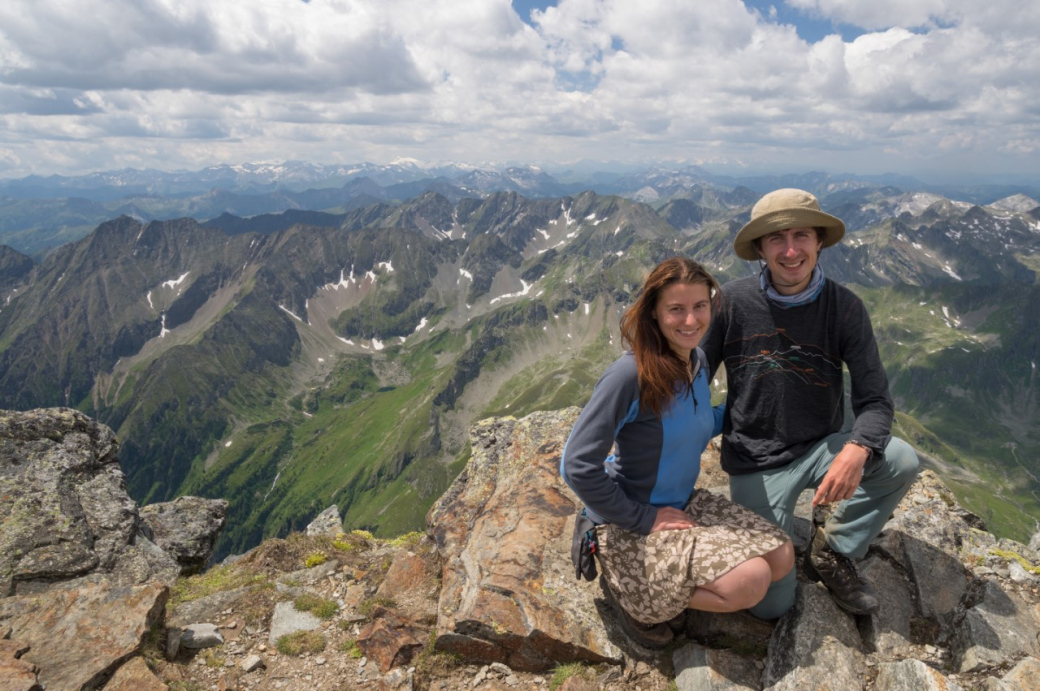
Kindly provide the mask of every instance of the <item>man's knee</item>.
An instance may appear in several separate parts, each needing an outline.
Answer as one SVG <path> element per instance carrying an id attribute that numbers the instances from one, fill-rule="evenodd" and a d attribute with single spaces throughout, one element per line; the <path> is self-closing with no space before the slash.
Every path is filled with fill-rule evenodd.
<path id="1" fill-rule="evenodd" d="M 885 449 L 883 457 L 883 462 L 892 476 L 903 481 L 903 484 L 908 485 L 914 481 L 919 473 L 920 465 L 919 459 L 914 449 L 906 441 L 893 436 Z"/>

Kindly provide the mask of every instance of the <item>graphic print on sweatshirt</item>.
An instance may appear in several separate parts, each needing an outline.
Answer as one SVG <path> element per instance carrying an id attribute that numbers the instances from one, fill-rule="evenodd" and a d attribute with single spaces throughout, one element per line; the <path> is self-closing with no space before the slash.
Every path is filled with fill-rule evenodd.
<path id="1" fill-rule="evenodd" d="M 745 338 L 727 342 L 726 349 L 736 348 L 739 353 L 725 358 L 725 365 L 729 377 L 744 378 L 748 381 L 756 381 L 768 377 L 781 376 L 799 381 L 803 384 L 827 388 L 834 385 L 835 376 L 839 382 L 842 376 L 842 362 L 840 357 L 829 354 L 815 344 L 802 344 L 791 339 L 783 328 L 777 328 L 772 333 L 754 334 Z M 733 345 L 741 342 L 751 344 L 747 347 Z"/>

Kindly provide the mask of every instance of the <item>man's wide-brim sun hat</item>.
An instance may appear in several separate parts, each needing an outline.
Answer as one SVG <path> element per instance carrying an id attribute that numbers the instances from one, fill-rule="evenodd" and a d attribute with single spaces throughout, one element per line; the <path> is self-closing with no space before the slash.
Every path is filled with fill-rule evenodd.
<path id="1" fill-rule="evenodd" d="M 754 244 L 755 240 L 776 231 L 792 228 L 811 227 L 822 227 L 825 231 L 822 247 L 829 247 L 839 242 L 845 234 L 845 224 L 836 217 L 821 211 L 816 197 L 810 193 L 800 189 L 780 189 L 765 195 L 752 208 L 750 221 L 742 227 L 734 240 L 734 253 L 742 259 L 753 261 L 760 258 Z"/>

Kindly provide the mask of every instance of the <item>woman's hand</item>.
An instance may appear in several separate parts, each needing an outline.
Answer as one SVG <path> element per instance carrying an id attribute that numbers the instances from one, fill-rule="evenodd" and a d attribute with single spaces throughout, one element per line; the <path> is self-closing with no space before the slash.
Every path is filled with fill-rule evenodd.
<path id="1" fill-rule="evenodd" d="M 659 507 L 657 511 L 651 533 L 667 530 L 676 530 L 693 528 L 697 525 L 688 514 L 681 510 L 670 507 Z"/>

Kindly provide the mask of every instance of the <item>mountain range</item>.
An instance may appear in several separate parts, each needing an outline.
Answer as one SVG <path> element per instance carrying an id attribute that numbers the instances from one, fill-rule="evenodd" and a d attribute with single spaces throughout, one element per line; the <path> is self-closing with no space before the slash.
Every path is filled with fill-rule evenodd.
<path id="1" fill-rule="evenodd" d="M 128 214 L 104 221 L 83 237 L 38 255 L 0 246 L 0 408 L 77 407 L 117 430 L 130 493 L 138 502 L 151 503 L 187 494 L 227 498 L 232 508 L 216 555 L 241 552 L 265 538 L 301 528 L 330 503 L 340 506 L 346 525 L 392 536 L 421 526 L 427 510 L 467 462 L 469 424 L 489 415 L 514 415 L 584 403 L 603 368 L 621 352 L 617 322 L 649 267 L 676 252 L 700 259 L 723 281 L 758 269 L 732 256 L 731 241 L 759 195 L 755 188 L 705 181 L 694 171 L 660 176 L 632 197 L 586 191 L 552 197 L 508 191 L 423 191 L 402 201 L 380 196 L 373 178 L 343 183 L 371 190 L 354 205 L 331 203 L 310 187 L 314 207 L 251 215 L 223 211 L 203 219 L 148 220 Z M 822 176 L 815 190 L 824 208 L 846 220 L 849 234 L 821 257 L 826 274 L 851 285 L 870 307 L 898 410 L 896 433 L 912 442 L 963 502 L 999 534 L 1027 541 L 1040 515 L 1037 363 L 1040 359 L 1040 287 L 1040 203 L 1020 193 L 979 205 L 928 191 Z"/>
<path id="2" fill-rule="evenodd" d="M 0 179 L 0 242 L 39 259 L 54 247 L 85 236 L 101 223 L 124 214 L 145 221 L 190 217 L 205 223 L 226 214 L 248 217 L 294 210 L 343 213 L 381 202 L 395 205 L 433 191 L 454 202 L 510 190 L 531 199 L 574 196 L 588 190 L 658 205 L 676 197 L 694 200 L 720 191 L 740 191 L 755 198 L 780 187 L 797 187 L 831 195 L 846 194 L 852 198 L 880 187 L 925 192 L 978 204 L 988 204 L 1017 194 L 1040 199 L 1040 185 L 1034 180 L 966 185 L 936 185 L 900 175 L 860 176 L 815 172 L 783 175 L 731 176 L 715 174 L 699 166 L 632 168 L 580 164 L 552 171 L 532 166 L 484 167 L 455 163 L 436 165 L 405 159 L 386 164 L 319 165 L 300 161 L 214 166 L 195 171 L 121 170 L 74 176 L 32 176 L 16 179 Z"/>

